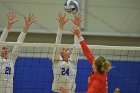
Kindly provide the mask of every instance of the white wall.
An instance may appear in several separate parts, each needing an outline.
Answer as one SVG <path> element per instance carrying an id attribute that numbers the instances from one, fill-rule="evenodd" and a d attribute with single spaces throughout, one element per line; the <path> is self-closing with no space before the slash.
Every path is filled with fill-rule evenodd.
<path id="1" fill-rule="evenodd" d="M 139 19 L 140 13 L 140 0 L 85 0 L 86 6 L 85 10 L 86 14 L 84 18 L 85 26 L 84 24 L 84 29 L 86 33 L 86 34 L 97 35 L 104 35 L 131 36 L 135 36 L 139 37 L 140 35 L 140 17 Z M 59 11 L 64 12 L 64 7 L 63 5 L 65 0 L 0 0 L 0 26 L 2 30 L 6 23 L 6 14 L 10 11 L 15 11 L 17 14 L 17 19 L 20 21 L 13 27 L 17 30 L 15 31 L 20 31 L 24 25 L 24 21 L 23 17 L 28 15 L 28 13 L 33 13 L 36 15 L 38 23 L 32 25 L 32 27 L 30 28 L 32 32 L 38 32 L 49 33 L 53 32 L 57 29 L 58 23 L 56 19 L 57 15 Z M 72 26 L 72 22 L 68 22 L 70 23 L 66 24 L 65 29 L 68 33 Z M 68 16 L 67 17 L 71 19 L 73 15 L 68 14 Z M 82 1 L 78 0 L 81 6 Z M 82 12 L 83 10 L 79 11 Z"/>

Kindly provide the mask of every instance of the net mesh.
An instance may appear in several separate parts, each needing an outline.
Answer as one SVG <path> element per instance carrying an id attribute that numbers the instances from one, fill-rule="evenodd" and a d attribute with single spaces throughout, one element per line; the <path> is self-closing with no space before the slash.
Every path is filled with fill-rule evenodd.
<path id="1" fill-rule="evenodd" d="M 62 44 L 58 45 L 43 43 L 20 43 L 9 42 L 5 43 L 0 43 L 1 50 L 4 45 L 8 48 L 9 56 L 10 60 L 11 59 L 12 51 L 15 45 L 20 46 L 20 50 L 15 52 L 19 55 L 14 65 L 14 72 L 10 71 L 10 68 L 4 68 L 9 66 L 9 64 L 4 64 L 3 58 L 1 56 L 0 69 L 0 93 L 13 93 L 7 91 L 12 91 L 13 88 L 14 93 L 53 93 L 52 88 L 52 84 L 54 79 L 53 66 L 52 57 L 53 53 L 53 49 L 56 47 L 64 48 L 68 48 L 72 49 L 75 46 L 68 44 Z M 93 45 L 89 45 L 89 47 L 93 55 L 96 56 L 102 55 L 110 61 L 112 65 L 112 69 L 108 72 L 108 93 L 113 93 L 114 89 L 118 87 L 120 88 L 121 92 L 126 93 L 139 93 L 140 91 L 140 79 L 139 81 L 140 75 L 140 47 L 117 46 L 106 46 L 96 45 L 98 46 Z M 87 84 L 88 78 L 89 75 L 92 70 L 91 66 L 83 54 L 83 53 L 80 46 L 76 46 L 77 49 L 79 49 L 79 53 L 77 65 L 76 70 L 77 68 L 77 72 L 75 75 L 75 79 L 76 87 L 75 92 L 85 92 L 87 88 Z M 14 80 L 13 78 L 14 83 L 12 85 L 8 85 L 12 80 L 9 74 L 13 74 L 14 76 Z M 5 78 L 2 77 L 5 76 Z"/>

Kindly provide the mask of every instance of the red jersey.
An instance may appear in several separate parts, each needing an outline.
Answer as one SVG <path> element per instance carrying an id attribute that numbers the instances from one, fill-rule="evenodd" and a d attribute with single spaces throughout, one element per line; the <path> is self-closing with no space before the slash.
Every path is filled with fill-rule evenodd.
<path id="1" fill-rule="evenodd" d="M 107 93 L 107 88 L 106 90 L 107 86 L 107 74 L 105 73 L 101 74 L 97 73 L 94 73 L 94 71 L 90 74 L 88 82 L 88 86 L 87 93 Z M 89 61 L 92 66 L 93 64 L 93 63 L 95 60 L 95 58 L 92 54 L 87 45 L 85 41 L 84 40 L 80 42 L 84 55 L 86 56 Z"/>

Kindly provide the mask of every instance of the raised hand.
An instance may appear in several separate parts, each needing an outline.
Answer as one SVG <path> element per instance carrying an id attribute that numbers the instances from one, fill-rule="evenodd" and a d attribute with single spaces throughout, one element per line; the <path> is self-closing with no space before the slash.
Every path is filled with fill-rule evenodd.
<path id="1" fill-rule="evenodd" d="M 9 12 L 7 15 L 8 22 L 6 28 L 9 30 L 12 26 L 12 25 L 18 21 L 19 20 L 15 20 L 16 14 L 15 12 Z"/>
<path id="2" fill-rule="evenodd" d="M 28 17 L 24 17 L 25 21 L 25 25 L 29 27 L 32 25 L 30 24 L 37 22 L 35 21 L 36 17 L 36 16 L 33 15 L 35 14 L 29 14 L 29 16 Z"/>
<path id="3" fill-rule="evenodd" d="M 59 27 L 62 31 L 64 27 L 64 26 L 67 22 L 69 19 L 66 19 L 66 12 L 63 16 L 61 13 L 61 11 L 58 15 L 58 18 L 55 18 L 58 20 L 59 24 Z"/>
<path id="4" fill-rule="evenodd" d="M 32 24 L 36 22 L 36 20 L 35 22 L 36 16 L 33 15 L 35 14 L 29 14 L 29 16 L 28 17 L 24 17 L 25 21 L 25 26 L 23 30 L 23 32 L 25 32 L 26 33 L 31 25 Z"/>
<path id="5" fill-rule="evenodd" d="M 76 13 L 73 19 L 70 20 L 75 24 L 73 25 L 77 25 L 79 28 L 82 20 L 79 12 L 76 16 Z"/>
<path id="6" fill-rule="evenodd" d="M 75 25 L 74 26 L 71 31 L 72 33 L 73 31 L 73 34 L 77 36 L 79 38 L 82 36 L 80 32 L 80 30 L 79 26 Z"/>

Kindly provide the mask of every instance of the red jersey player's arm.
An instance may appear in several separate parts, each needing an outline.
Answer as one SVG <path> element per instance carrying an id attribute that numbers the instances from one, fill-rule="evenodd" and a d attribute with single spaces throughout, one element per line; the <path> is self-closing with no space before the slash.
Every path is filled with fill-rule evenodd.
<path id="1" fill-rule="evenodd" d="M 84 54 L 87 58 L 89 61 L 92 66 L 95 59 L 95 57 L 93 56 L 86 43 L 85 40 L 82 40 L 80 43 L 81 46 Z"/>
<path id="2" fill-rule="evenodd" d="M 81 47 L 85 56 L 86 56 L 89 61 L 92 66 L 95 59 L 95 57 L 93 56 L 86 43 L 84 40 L 84 38 L 83 38 L 81 33 L 80 32 L 80 27 L 76 25 L 72 28 L 71 32 L 72 30 L 73 34 L 77 36 L 81 45 Z"/>

